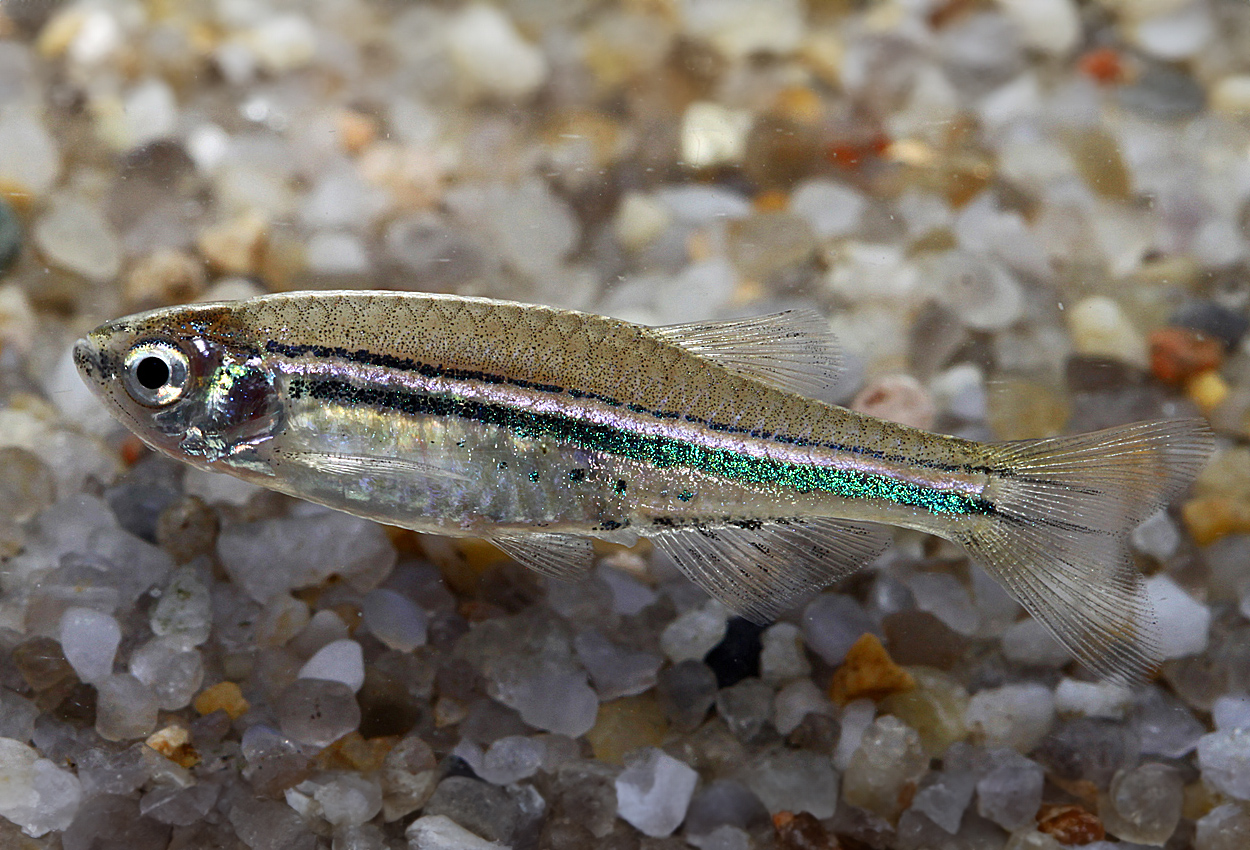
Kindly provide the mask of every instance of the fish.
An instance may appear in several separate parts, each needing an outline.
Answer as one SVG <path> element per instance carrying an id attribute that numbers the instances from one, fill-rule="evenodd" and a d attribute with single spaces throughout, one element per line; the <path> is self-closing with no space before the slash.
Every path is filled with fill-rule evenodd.
<path id="1" fill-rule="evenodd" d="M 1198 417 L 1142 422 L 1084 434 L 1011 442 L 981 442 L 935 434 L 861 414 L 825 401 L 842 365 L 828 320 L 816 311 L 796 310 L 750 318 L 653 327 L 586 313 L 484 298 L 391 291 L 318 291 L 157 309 L 105 323 L 74 345 L 73 355 L 81 376 L 117 418 L 153 449 L 203 470 L 219 472 L 341 511 L 418 532 L 489 539 L 516 561 L 550 577 L 576 580 L 593 568 L 595 538 L 628 545 L 646 537 L 696 583 L 740 615 L 762 624 L 877 557 L 892 539 L 892 526 L 918 530 L 956 542 L 1088 668 L 1108 680 L 1130 682 L 1148 677 L 1161 661 L 1151 604 L 1124 542 L 1129 530 L 1184 491 L 1215 448 L 1212 430 Z"/>

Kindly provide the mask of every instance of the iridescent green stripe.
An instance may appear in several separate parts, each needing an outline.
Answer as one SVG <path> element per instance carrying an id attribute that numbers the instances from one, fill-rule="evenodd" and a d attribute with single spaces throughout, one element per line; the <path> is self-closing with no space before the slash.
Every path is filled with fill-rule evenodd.
<path id="1" fill-rule="evenodd" d="M 639 434 L 558 414 L 542 413 L 448 396 L 385 388 L 363 387 L 336 379 L 297 378 L 289 384 L 293 400 L 305 397 L 349 407 L 363 406 L 405 414 L 455 417 L 504 428 L 527 440 L 549 437 L 583 448 L 647 463 L 658 468 L 682 467 L 745 483 L 773 485 L 800 493 L 825 492 L 846 499 L 880 500 L 921 509 L 934 514 L 963 515 L 994 513 L 993 507 L 984 500 L 962 493 L 937 490 L 878 474 L 764 458 L 667 437 Z"/>

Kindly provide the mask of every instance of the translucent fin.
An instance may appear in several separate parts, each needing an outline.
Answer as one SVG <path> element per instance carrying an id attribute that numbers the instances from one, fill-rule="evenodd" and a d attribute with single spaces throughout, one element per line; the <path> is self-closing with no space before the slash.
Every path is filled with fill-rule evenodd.
<path id="1" fill-rule="evenodd" d="M 593 547 L 589 539 L 571 535 L 526 532 L 521 534 L 491 537 L 491 541 L 508 555 L 522 565 L 548 576 L 564 580 L 575 580 L 583 577 L 593 566 Z"/>
<path id="2" fill-rule="evenodd" d="M 672 559 L 688 577 L 740 615 L 761 624 L 769 621 L 804 597 L 844 576 L 873 559 L 887 546 L 892 536 L 886 528 L 831 519 L 819 518 L 768 522 L 750 527 L 726 525 L 677 528 L 652 536 L 653 542 Z"/>
<path id="3" fill-rule="evenodd" d="M 471 478 L 433 463 L 389 457 L 352 455 L 346 454 L 299 451 L 284 452 L 283 456 L 294 462 L 326 474 L 358 477 L 377 476 L 411 477 L 416 476 L 468 482 Z"/>
<path id="4" fill-rule="evenodd" d="M 1177 494 L 1197 475 L 1213 449 L 1213 437 L 1205 422 L 1191 419 L 1141 423 L 1075 436 L 990 446 L 990 464 L 998 471 L 986 493 L 998 513 L 971 521 L 954 537 L 1084 664 L 1104 677 L 1126 683 L 1145 679 L 1160 663 L 1153 612 L 1140 577 L 1128 559 L 1123 538 L 1132 527 Z"/>
<path id="5" fill-rule="evenodd" d="M 792 310 L 771 315 L 712 323 L 694 323 L 651 328 L 654 334 L 665 341 L 711 359 L 740 374 L 785 390 L 812 397 L 824 397 L 837 382 L 841 369 L 841 359 L 836 341 L 825 318 L 814 310 Z"/>

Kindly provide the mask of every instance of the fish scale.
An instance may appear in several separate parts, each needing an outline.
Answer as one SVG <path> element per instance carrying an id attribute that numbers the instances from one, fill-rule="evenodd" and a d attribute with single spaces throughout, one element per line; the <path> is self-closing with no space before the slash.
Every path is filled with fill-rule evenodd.
<path id="1" fill-rule="evenodd" d="M 1142 678 L 1158 663 L 1148 599 L 1124 551 L 1123 534 L 1191 481 L 1213 448 L 1210 430 L 1199 420 L 1138 423 L 1089 435 L 992 445 L 921 431 L 859 414 L 818 399 L 836 379 L 839 357 L 825 320 L 811 311 L 656 329 L 585 313 L 486 299 L 393 292 L 318 292 L 157 310 L 105 324 L 79 343 L 74 354 L 85 379 L 127 425 L 154 448 L 190 463 L 371 519 L 425 532 L 487 537 L 527 566 L 558 577 L 583 576 L 592 564 L 591 536 L 624 543 L 648 536 L 694 580 L 734 609 L 761 622 L 873 558 L 890 540 L 887 523 L 943 536 L 960 544 L 1086 665 L 1113 679 Z"/>

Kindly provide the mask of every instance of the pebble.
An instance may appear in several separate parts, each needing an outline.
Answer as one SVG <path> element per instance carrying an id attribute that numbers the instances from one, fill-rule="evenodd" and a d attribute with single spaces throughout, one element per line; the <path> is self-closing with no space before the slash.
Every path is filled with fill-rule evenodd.
<path id="1" fill-rule="evenodd" d="M 1073 715 L 1119 719 L 1124 718 L 1131 696 L 1130 691 L 1122 686 L 1105 682 L 1085 682 L 1064 677 L 1054 691 L 1056 712 L 1062 715 Z"/>
<path id="2" fill-rule="evenodd" d="M 1065 845 L 1084 845 L 1093 850 L 1129 850 L 1122 844 L 1117 845 L 1104 843 L 1105 829 L 1097 816 L 1077 805 L 1060 805 L 1044 805 L 1036 817 L 1039 831 L 1052 836 Z"/>
<path id="3" fill-rule="evenodd" d="M 739 781 L 731 779 L 720 779 L 705 785 L 696 792 L 690 803 L 684 823 L 683 832 L 687 838 L 694 836 L 706 836 L 723 827 L 750 829 L 769 822 L 769 813 L 757 796 Z"/>
<path id="4" fill-rule="evenodd" d="M 115 278 L 120 271 L 122 259 L 121 248 L 115 233 L 98 209 L 73 199 L 57 199 L 37 221 L 32 234 L 35 245 L 49 262 L 63 269 L 80 275 L 92 282 L 101 283 Z"/>
<path id="5" fill-rule="evenodd" d="M 1229 730 L 1239 728 L 1250 728 L 1250 696 L 1242 695 L 1226 695 L 1216 699 L 1211 711 L 1213 721 L 1217 730 Z"/>
<path id="6" fill-rule="evenodd" d="M 1018 28 L 1022 42 L 1027 46 L 1055 56 L 1067 55 L 1078 43 L 1082 32 L 1080 17 L 1075 3 L 1070 0 L 998 0 L 999 5 Z"/>
<path id="7" fill-rule="evenodd" d="M 803 678 L 795 680 L 780 689 L 773 700 L 772 711 L 772 722 L 775 729 L 784 736 L 797 729 L 806 716 L 813 713 L 836 717 L 837 711 L 828 699 L 810 679 Z"/>
<path id="8" fill-rule="evenodd" d="M 787 55 L 798 46 L 804 31 L 804 10 L 798 0 L 780 0 L 765 5 L 751 0 L 717 0 L 711 3 L 704 0 L 680 0 L 677 6 L 684 32 L 697 39 L 705 40 L 729 60 L 742 60 L 755 53 Z"/>
<path id="9" fill-rule="evenodd" d="M 1003 654 L 1010 660 L 1019 664 L 1049 668 L 1062 667 L 1072 659 L 1067 649 L 1055 639 L 1042 623 L 1030 617 L 1016 622 L 1003 633 L 1001 640 Z"/>
<path id="10" fill-rule="evenodd" d="M 1082 300 L 1064 312 L 1076 351 L 1087 356 L 1102 357 L 1125 362 L 1146 369 L 1149 360 L 1146 341 L 1124 313 L 1118 303 L 1110 298 L 1102 296 L 1092 296 Z"/>
<path id="11" fill-rule="evenodd" d="M 1078 718 L 1060 724 L 1042 740 L 1033 754 L 1034 758 L 1045 766 L 1052 776 L 1065 780 L 1090 782 L 1100 788 L 1105 788 L 1118 770 L 1133 765 L 1138 757 L 1140 745 L 1131 729 L 1113 721 L 1095 718 Z"/>
<path id="12" fill-rule="evenodd" d="M 217 711 L 223 711 L 233 720 L 237 719 L 247 712 L 249 705 L 237 684 L 229 681 L 223 681 L 205 689 L 194 700 L 193 706 L 200 715 L 209 715 Z"/>
<path id="13" fill-rule="evenodd" d="M 769 813 L 775 815 L 780 812 L 807 812 L 819 819 L 831 818 L 836 811 L 838 790 L 838 776 L 827 754 L 782 748 L 765 752 L 744 767 L 740 779 L 762 803 Z"/>
<path id="14" fill-rule="evenodd" d="M 596 759 L 612 764 L 622 764 L 627 754 L 642 747 L 658 746 L 664 743 L 670 726 L 658 700 L 650 694 L 642 694 L 601 703 L 594 727 L 586 735 Z"/>
<path id="15" fill-rule="evenodd" d="M 121 638 L 121 629 L 116 619 L 108 614 L 86 608 L 74 607 L 66 610 L 60 621 L 60 643 L 66 659 L 83 682 L 94 684 L 104 681 L 112 674 L 114 661 Z"/>
<path id="16" fill-rule="evenodd" d="M 958 833 L 965 813 L 971 802 L 978 783 L 974 775 L 966 771 L 943 770 L 930 772 L 922 781 L 912 801 L 912 808 L 922 813 L 949 834 L 954 835 Z"/>
<path id="17" fill-rule="evenodd" d="M 1159 563 L 1165 563 L 1177 552 L 1181 543 L 1181 531 L 1167 511 L 1158 511 L 1133 529 L 1129 538 L 1130 544 L 1135 551 L 1152 558 Z"/>
<path id="18" fill-rule="evenodd" d="M 857 412 L 916 428 L 927 429 L 932 427 L 936 416 L 936 406 L 930 394 L 919 381 L 909 375 L 897 374 L 883 376 L 868 383 L 855 397 L 850 407 Z"/>
<path id="19" fill-rule="evenodd" d="M 869 632 L 860 637 L 847 653 L 844 663 L 834 672 L 829 689 L 830 700 L 841 706 L 860 699 L 879 700 L 892 694 L 910 691 L 915 687 L 915 681 L 911 674 L 893 661 L 877 637 Z"/>
<path id="20" fill-rule="evenodd" d="M 1204 781 L 1217 791 L 1240 800 L 1250 800 L 1250 729 L 1237 728 L 1217 730 L 1200 738 L 1197 745 L 1198 762 Z"/>
<path id="21" fill-rule="evenodd" d="M 516 830 L 520 814 L 517 804 L 503 789 L 474 778 L 451 775 L 441 781 L 423 809 L 423 816 L 442 815 L 487 840 L 507 844 Z"/>
<path id="22" fill-rule="evenodd" d="M 346 685 L 354 692 L 358 692 L 364 684 L 365 674 L 362 650 L 360 644 L 350 638 L 332 641 L 321 648 L 301 667 L 298 674 L 299 678 L 326 680 L 340 682 Z"/>
<path id="23" fill-rule="evenodd" d="M 275 711 L 283 734 L 299 742 L 316 747 L 325 747 L 359 727 L 361 720 L 361 711 L 351 687 L 341 682 L 320 679 L 300 678 L 285 688 L 276 702 Z"/>
<path id="24" fill-rule="evenodd" d="M 698 774 L 686 764 L 655 748 L 647 748 L 637 753 L 615 780 L 617 799 L 617 814 L 645 835 L 653 837 L 671 836 L 684 819 L 698 780 Z"/>
<path id="25" fill-rule="evenodd" d="M 1250 114 L 1250 74 L 1231 74 L 1218 80 L 1212 87 L 1210 91 L 1210 106 L 1212 110 L 1233 117 L 1240 117 Z"/>
<path id="26" fill-rule="evenodd" d="M 928 770 L 929 758 L 923 749 L 917 732 L 893 716 L 886 715 L 877 719 L 865 732 L 858 748 L 853 755 L 842 780 L 842 797 L 847 803 L 870 811 L 890 820 L 895 820 L 905 807 L 903 801 L 911 794 L 904 789 L 913 789 Z"/>
<path id="27" fill-rule="evenodd" d="M 1024 296 L 1019 282 L 1010 270 L 995 260 L 965 251 L 951 251 L 936 266 L 943 302 L 964 326 L 975 330 L 1002 331 L 1021 317 L 1024 306 Z"/>
<path id="28" fill-rule="evenodd" d="M 305 816 L 320 817 L 336 828 L 361 825 L 369 821 L 380 812 L 382 805 L 381 791 L 377 781 L 355 773 L 340 771 L 333 771 L 319 775 L 315 780 L 309 780 L 287 791 L 288 805 L 293 795 L 307 795 L 315 805 L 306 807 Z"/>
<path id="29" fill-rule="evenodd" d="M 907 583 L 919 608 L 934 615 L 953 631 L 965 636 L 970 636 L 976 633 L 980 625 L 980 616 L 965 585 L 952 575 L 938 572 L 921 572 L 911 576 Z"/>
<path id="30" fill-rule="evenodd" d="M 804 609 L 801 623 L 804 641 L 809 649 L 830 665 L 835 666 L 843 662 L 848 651 L 863 634 L 874 631 L 875 626 L 871 618 L 861 605 L 852 597 L 840 594 L 826 593 L 816 597 Z"/>
<path id="31" fill-rule="evenodd" d="M 751 111 L 731 109 L 717 103 L 708 101 L 695 101 L 686 108 L 681 121 L 680 140 L 681 162 L 691 168 L 710 168 L 718 166 L 739 163 L 746 153 L 747 137 L 752 125 L 753 117 Z"/>
<path id="32" fill-rule="evenodd" d="M 1181 758 L 1193 750 L 1206 730 L 1204 726 L 1179 699 L 1156 687 L 1148 687 L 1137 692 L 1134 697 L 1130 727 L 1139 739 L 1142 754 L 1161 756 L 1165 758 Z"/>
<path id="33" fill-rule="evenodd" d="M 82 790 L 78 778 L 72 773 L 59 767 L 49 760 L 40 757 L 39 752 L 21 741 L 0 737 L 0 815 L 16 824 L 29 836 L 37 838 L 53 831 L 68 829 L 82 801 Z"/>
<path id="34" fill-rule="evenodd" d="M 876 714 L 876 707 L 872 700 L 862 699 L 852 702 L 843 708 L 840 734 L 833 758 L 835 766 L 841 771 L 845 771 L 859 747 L 864 733 L 874 721 Z"/>
<path id="35" fill-rule="evenodd" d="M 242 842 L 250 848 L 267 847 L 288 847 L 300 850 L 312 850 L 316 845 L 315 839 L 309 830 L 307 822 L 284 802 L 254 798 L 244 793 L 228 808 L 228 819 Z"/>
<path id="36" fill-rule="evenodd" d="M 587 733 L 594 725 L 599 707 L 598 694 L 587 684 L 585 673 L 556 669 L 547 669 L 515 683 L 506 703 L 518 711 L 524 722 L 535 728 L 575 738 Z"/>
<path id="37" fill-rule="evenodd" d="M 1231 802 L 1217 806 L 1197 821 L 1194 842 L 1195 850 L 1242 850 L 1250 841 L 1250 810 L 1240 804 Z"/>
<path id="38" fill-rule="evenodd" d="M 1182 779 L 1173 767 L 1156 763 L 1145 763 L 1131 770 L 1119 772 L 1113 779 L 1106 798 L 1107 804 L 1100 801 L 1099 814 L 1108 832 L 1124 841 L 1162 847 L 1172 836 L 1181 820 L 1184 791 Z"/>
<path id="39" fill-rule="evenodd" d="M 671 223 L 671 216 L 667 208 L 650 196 L 636 192 L 629 192 L 620 202 L 614 223 L 614 232 L 621 245 L 630 251 L 641 251 L 651 244 L 666 231 Z"/>
<path id="40" fill-rule="evenodd" d="M 489 841 L 471 832 L 444 815 L 425 815 L 413 821 L 406 829 L 404 834 L 413 850 L 507 850 L 507 846 L 496 842 Z"/>
<path id="41" fill-rule="evenodd" d="M 46 195 L 56 183 L 62 171 L 61 146 L 49 133 L 42 119 L 29 109 L 20 107 L 0 111 L 0 181 L 19 187 L 38 196 Z"/>
<path id="42" fill-rule="evenodd" d="M 1019 752 L 1029 752 L 1047 735 L 1054 721 L 1055 713 L 1054 696 L 1050 689 L 1041 684 L 1028 683 L 1008 685 L 984 690 L 973 695 L 969 701 L 964 721 L 973 737 L 987 747 L 1009 747 Z"/>
<path id="43" fill-rule="evenodd" d="M 597 631 L 587 631 L 578 634 L 574 640 L 574 648 L 580 661 L 589 674 L 600 699 L 604 701 L 645 692 L 656 684 L 658 672 L 663 662 L 663 658 L 655 654 L 630 650 L 613 643 Z"/>
<path id="44" fill-rule="evenodd" d="M 967 692 L 957 679 L 931 668 L 916 667 L 909 670 L 916 683 L 916 689 L 891 695 L 881 702 L 881 708 L 916 729 L 927 753 L 940 758 L 951 745 L 966 738 L 969 732 L 965 721 L 969 698 Z"/>
<path id="45" fill-rule="evenodd" d="M 721 689 L 717 695 L 716 702 L 717 713 L 726 723 L 733 734 L 744 742 L 749 742 L 757 737 L 772 714 L 774 692 L 772 687 L 756 678 L 747 678 L 733 685 Z"/>
<path id="46" fill-rule="evenodd" d="M 132 651 L 129 663 L 130 673 L 153 691 L 160 709 L 168 711 L 176 711 L 188 706 L 199 689 L 204 675 L 204 667 L 201 655 L 197 650 L 185 648 L 180 640 L 166 638 L 154 638 Z"/>
<path id="47" fill-rule="evenodd" d="M 1210 609 L 1184 591 L 1167 575 L 1160 574 L 1146 579 L 1146 591 L 1155 612 L 1159 647 L 1163 658 L 1167 659 L 1187 657 L 1201 653 L 1208 647 L 1211 619 Z"/>
<path id="48" fill-rule="evenodd" d="M 661 706 L 672 727 L 678 731 L 689 732 L 700 726 L 717 699 L 717 682 L 714 672 L 699 661 L 688 659 L 661 670 L 657 678 L 657 695 Z"/>
<path id="49" fill-rule="evenodd" d="M 362 601 L 363 622 L 370 632 L 389 648 L 402 652 L 410 652 L 417 647 L 425 645 L 427 640 L 428 614 L 407 597 L 390 589 L 380 588 L 369 592 Z"/>
<path id="50" fill-rule="evenodd" d="M 0 198 L 0 274 L 6 272 L 18 257 L 22 244 L 22 227 L 16 211 L 5 199 Z"/>
<path id="51" fill-rule="evenodd" d="M 1038 764 L 1009 749 L 997 749 L 989 752 L 987 769 L 976 783 L 978 813 L 1009 831 L 1016 831 L 1035 823 L 1035 816 L 1042 801 L 1044 773 Z"/>
<path id="52" fill-rule="evenodd" d="M 863 217 L 867 204 L 863 195 L 848 185 L 821 178 L 801 182 L 790 196 L 789 209 L 807 222 L 813 233 L 821 240 L 828 240 L 851 235 L 857 230 Z"/>
<path id="53" fill-rule="evenodd" d="M 492 743 L 485 752 L 478 773 L 486 781 L 499 786 L 509 785 L 530 777 L 542 766 L 546 748 L 540 740 L 530 737 L 513 735 L 501 738 Z"/>
<path id="54" fill-rule="evenodd" d="M 513 100 L 520 100 L 531 96 L 542 86 L 548 75 L 548 63 L 542 51 L 524 39 L 504 12 L 496 7 L 482 3 L 472 3 L 460 10 L 447 27 L 446 36 L 449 54 L 466 83 L 485 96 Z"/>
<path id="55" fill-rule="evenodd" d="M 151 688 L 129 673 L 109 676 L 97 682 L 96 719 L 96 731 L 106 740 L 119 741 L 146 737 L 155 729 L 158 717 L 159 702 L 156 695 Z"/>
<path id="56" fill-rule="evenodd" d="M 1158 59 L 1166 61 L 1178 61 L 1192 58 L 1205 48 L 1216 34 L 1216 23 L 1207 4 L 1202 2 L 1191 2 L 1174 10 L 1155 15 L 1144 16 L 1127 29 L 1133 43 L 1144 52 Z"/>
<path id="57" fill-rule="evenodd" d="M 718 602 L 711 600 L 703 606 L 681 614 L 666 627 L 660 637 L 660 647 L 669 660 L 675 663 L 690 660 L 702 660 L 718 644 L 724 639 L 728 628 L 728 617 L 725 608 Z"/>
<path id="58" fill-rule="evenodd" d="M 760 675 L 765 681 L 775 684 L 805 677 L 810 674 L 810 665 L 804 651 L 801 630 L 792 623 L 779 622 L 765 629 L 761 635 L 761 650 L 759 658 Z"/>

